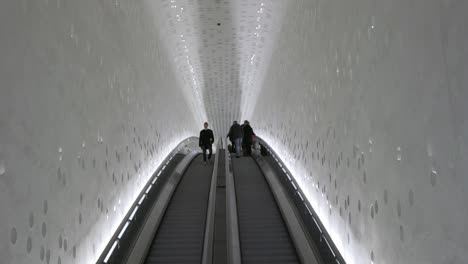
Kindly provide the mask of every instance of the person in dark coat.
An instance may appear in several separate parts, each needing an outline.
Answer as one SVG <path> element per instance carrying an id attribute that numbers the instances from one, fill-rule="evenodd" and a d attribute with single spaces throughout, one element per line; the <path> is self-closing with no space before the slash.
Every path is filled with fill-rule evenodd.
<path id="1" fill-rule="evenodd" d="M 252 151 L 251 149 L 253 142 L 254 133 L 252 128 L 247 120 L 244 121 L 243 130 L 243 140 L 242 140 L 244 148 L 244 155 L 247 156 L 251 156 Z"/>
<path id="2" fill-rule="evenodd" d="M 244 152 L 245 150 L 245 146 L 243 142 L 244 136 L 244 130 L 245 120 L 244 123 L 240 125 L 242 133 L 241 134 L 241 151 Z"/>
<path id="3" fill-rule="evenodd" d="M 214 135 L 212 130 L 208 128 L 208 124 L 206 121 L 204 124 L 204 129 L 200 131 L 199 141 L 199 145 L 202 149 L 203 153 L 203 158 L 205 166 L 207 163 L 207 158 L 206 154 L 207 150 L 209 151 L 208 158 L 208 162 L 209 164 L 212 154 L 212 145 L 214 141 Z"/>
<path id="4" fill-rule="evenodd" d="M 238 121 L 234 121 L 232 126 L 231 127 L 227 136 L 233 144 L 234 147 L 235 145 L 236 157 L 239 158 L 240 156 L 241 145 L 242 135 L 242 130 L 241 126 L 236 122 Z"/>

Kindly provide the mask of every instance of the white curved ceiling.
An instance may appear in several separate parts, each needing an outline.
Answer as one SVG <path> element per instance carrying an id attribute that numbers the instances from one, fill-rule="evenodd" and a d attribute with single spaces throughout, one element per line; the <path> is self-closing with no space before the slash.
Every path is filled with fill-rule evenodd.
<path id="1" fill-rule="evenodd" d="M 225 134 L 233 120 L 237 120 L 249 118 L 255 104 L 263 79 L 265 68 L 271 55 L 272 45 L 281 20 L 281 15 L 287 1 L 257 0 L 224 1 L 218 0 L 163 0 L 153 4 L 159 15 L 159 25 L 166 25 L 160 32 L 161 38 L 166 44 L 173 59 L 174 69 L 181 77 L 181 84 L 188 99 L 198 122 L 209 121 L 214 129 L 220 136 Z"/>

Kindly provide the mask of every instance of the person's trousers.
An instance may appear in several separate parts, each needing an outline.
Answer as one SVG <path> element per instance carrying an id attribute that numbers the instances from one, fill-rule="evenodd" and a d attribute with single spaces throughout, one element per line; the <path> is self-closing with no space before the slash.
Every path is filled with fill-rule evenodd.
<path id="1" fill-rule="evenodd" d="M 240 157 L 241 145 L 241 138 L 236 139 L 234 141 L 235 145 L 236 155 L 238 157 Z"/>
<path id="2" fill-rule="evenodd" d="M 235 145 L 235 140 L 230 140 L 232 148 L 232 151 L 230 152 L 234 153 L 236 148 Z"/>
<path id="3" fill-rule="evenodd" d="M 203 159 L 206 163 L 207 159 L 206 155 L 207 149 L 209 153 L 208 156 L 208 160 L 210 160 L 212 155 L 212 147 L 211 145 L 209 146 L 202 146 L 203 154 Z"/>
<path id="4" fill-rule="evenodd" d="M 250 144 L 246 144 L 244 145 L 245 151 L 245 156 L 251 156 L 252 152 L 251 147 L 253 146 Z"/>

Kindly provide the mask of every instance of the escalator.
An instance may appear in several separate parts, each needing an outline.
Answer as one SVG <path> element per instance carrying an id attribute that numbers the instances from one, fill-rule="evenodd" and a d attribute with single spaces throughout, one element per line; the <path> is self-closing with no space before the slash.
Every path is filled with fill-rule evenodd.
<path id="1" fill-rule="evenodd" d="M 210 184 L 212 174 L 213 166 L 204 166 L 201 154 L 192 161 L 187 169 L 174 193 L 153 241 L 144 264 L 167 263 L 201 263 L 203 248 L 204 234 L 208 203 Z"/>
<path id="2" fill-rule="evenodd" d="M 328 242 L 324 233 L 307 230 L 308 221 L 293 202 L 292 194 L 287 192 L 287 188 L 279 175 L 284 169 L 273 162 L 271 158 L 263 159 L 257 154 L 252 157 L 234 158 L 220 150 L 213 164 L 204 165 L 201 155 L 192 154 L 192 157 L 176 155 L 172 163 L 167 163 L 167 170 L 163 173 L 153 189 L 154 194 L 148 193 L 145 203 L 139 205 L 141 209 L 138 217 L 134 217 L 132 224 L 128 229 L 126 237 L 118 237 L 118 243 L 114 242 L 114 246 L 109 245 L 97 263 L 128 263 L 137 264 L 176 263 L 229 264 L 272 263 L 292 264 L 300 263 L 323 264 L 346 264 Z M 318 240 L 312 241 L 315 235 L 320 236 Z M 325 241 L 328 246 L 323 246 L 320 241 Z M 313 222 L 317 224 L 316 218 L 312 217 Z"/>
<path id="3" fill-rule="evenodd" d="M 295 248 L 281 214 L 269 187 L 262 173 L 253 158 L 245 157 L 239 159 L 233 158 L 234 178 L 235 186 L 237 197 L 237 204 L 239 227 L 239 234 L 242 263 L 248 264 L 253 263 L 280 263 L 285 264 L 300 263 Z"/>

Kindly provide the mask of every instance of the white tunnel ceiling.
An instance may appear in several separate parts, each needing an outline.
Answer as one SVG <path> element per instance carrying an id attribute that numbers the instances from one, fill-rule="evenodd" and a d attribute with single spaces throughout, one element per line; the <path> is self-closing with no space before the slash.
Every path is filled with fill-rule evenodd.
<path id="1" fill-rule="evenodd" d="M 281 13 L 284 9 L 279 1 L 263 0 L 246 0 L 232 1 L 210 0 L 163 0 L 157 2 L 155 8 L 159 14 L 160 25 L 165 25 L 165 29 L 160 29 L 161 37 L 169 48 L 173 58 L 174 69 L 179 75 L 184 92 L 192 106 L 195 117 L 200 123 L 207 119 L 219 136 L 224 135 L 233 120 L 246 119 L 250 117 L 263 81 L 264 71 L 271 55 L 271 47 L 276 32 L 280 27 Z"/>

